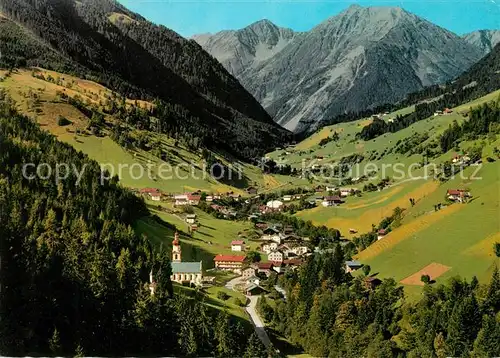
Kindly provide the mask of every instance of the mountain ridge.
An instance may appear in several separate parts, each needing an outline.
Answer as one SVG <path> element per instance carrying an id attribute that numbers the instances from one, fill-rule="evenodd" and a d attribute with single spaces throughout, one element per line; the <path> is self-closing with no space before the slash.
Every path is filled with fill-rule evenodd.
<path id="1" fill-rule="evenodd" d="M 314 130 L 319 122 L 342 113 L 367 109 L 384 103 L 400 101 L 406 95 L 430 85 L 447 82 L 462 73 L 482 57 L 481 51 L 455 34 L 413 14 L 399 7 L 364 7 L 356 5 L 349 7 L 338 15 L 327 19 L 309 31 L 299 35 L 271 58 L 253 65 L 235 76 L 259 101 L 281 126 L 297 132 Z M 205 44 L 204 48 L 216 58 L 222 57 Z"/>
<path id="2" fill-rule="evenodd" d="M 192 39 L 205 49 L 210 48 L 209 53 L 220 61 L 226 69 L 232 74 L 237 77 L 252 67 L 274 56 L 294 40 L 298 33 L 290 29 L 277 26 L 267 19 L 263 19 L 255 22 L 240 30 L 224 30 L 214 34 L 193 35 Z"/>
<path id="3" fill-rule="evenodd" d="M 466 41 L 482 49 L 485 55 L 491 51 L 495 46 L 496 44 L 500 43 L 500 30 L 477 30 L 462 36 Z"/>

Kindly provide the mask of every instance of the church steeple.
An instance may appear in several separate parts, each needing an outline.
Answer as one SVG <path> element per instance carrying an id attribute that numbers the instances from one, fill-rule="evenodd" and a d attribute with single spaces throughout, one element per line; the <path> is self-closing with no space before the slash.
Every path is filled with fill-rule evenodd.
<path id="1" fill-rule="evenodd" d="M 181 249 L 178 232 L 175 232 L 174 239 L 172 243 L 173 247 L 172 248 L 172 261 L 175 262 L 181 262 Z"/>

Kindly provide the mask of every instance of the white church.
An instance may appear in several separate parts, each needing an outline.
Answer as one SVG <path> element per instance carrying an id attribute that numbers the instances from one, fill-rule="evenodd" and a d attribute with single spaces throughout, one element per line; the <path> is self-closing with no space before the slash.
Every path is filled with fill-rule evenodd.
<path id="1" fill-rule="evenodd" d="M 201 285 L 203 277 L 202 261 L 196 262 L 182 262 L 182 252 L 178 233 L 176 231 L 172 245 L 172 260 L 171 264 L 172 270 L 171 281 L 179 283 L 189 283 L 197 285 Z"/>

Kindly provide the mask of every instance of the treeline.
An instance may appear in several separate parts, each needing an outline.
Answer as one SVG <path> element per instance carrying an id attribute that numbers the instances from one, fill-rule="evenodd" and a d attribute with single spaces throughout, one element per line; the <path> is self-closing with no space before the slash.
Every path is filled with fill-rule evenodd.
<path id="1" fill-rule="evenodd" d="M 287 291 L 286 300 L 277 300 L 275 305 L 266 305 L 266 316 L 271 326 L 286 337 L 293 344 L 302 348 L 310 355 L 320 357 L 435 357 L 442 358 L 452 356 L 492 357 L 500 355 L 500 323 L 495 317 L 500 310 L 500 274 L 496 268 L 489 284 L 481 285 L 475 277 L 470 282 L 459 278 L 453 278 L 445 285 L 434 286 L 427 284 L 419 301 L 415 303 L 404 300 L 403 288 L 392 279 L 381 280 L 375 284 L 376 280 L 367 280 L 366 273 L 354 278 L 344 271 L 344 255 L 338 245 L 333 254 L 317 255 L 311 257 L 297 272 L 287 274 L 282 283 Z"/>
<path id="2" fill-rule="evenodd" d="M 173 294 L 169 253 L 163 250 L 154 250 L 146 237 L 137 235 L 131 227 L 138 218 L 148 214 L 144 203 L 129 191 L 120 187 L 117 178 L 102 180 L 99 165 L 68 145 L 59 142 L 27 118 L 15 113 L 12 102 L 0 92 L 0 234 L 0 354 L 7 356 L 39 355 L 44 356 L 241 356 L 245 354 L 262 356 L 262 347 L 256 347 L 254 338 L 247 348 L 248 330 L 225 313 L 210 308 L 202 303 L 203 297 L 189 298 Z M 72 169 L 65 180 L 55 181 L 54 172 L 50 176 L 47 169 L 63 162 L 83 173 L 80 178 Z M 44 164 L 46 168 L 30 179 L 22 172 L 25 163 Z M 155 293 L 151 295 L 149 281 L 149 274 L 153 274 Z M 33 176 L 35 172 L 29 170 L 28 175 Z"/>
<path id="3" fill-rule="evenodd" d="M 500 98 L 497 102 L 486 103 L 480 106 L 471 109 L 469 113 L 469 119 L 465 121 L 460 125 L 455 121 L 443 133 L 440 138 L 440 144 L 442 152 L 445 153 L 454 147 L 459 142 L 465 140 L 472 140 L 481 135 L 492 133 L 496 134 L 500 132 Z"/>

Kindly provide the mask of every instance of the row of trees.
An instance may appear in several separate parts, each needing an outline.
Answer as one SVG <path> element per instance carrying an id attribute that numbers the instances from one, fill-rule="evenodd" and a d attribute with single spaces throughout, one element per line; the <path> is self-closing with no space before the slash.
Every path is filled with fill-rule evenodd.
<path id="1" fill-rule="evenodd" d="M 475 139 L 479 136 L 491 133 L 497 134 L 500 133 L 500 98 L 496 102 L 486 103 L 480 106 L 471 109 L 469 115 L 469 119 L 465 121 L 460 125 L 455 121 L 444 132 L 440 138 L 440 144 L 442 152 L 445 153 L 456 145 L 458 141 Z"/>

